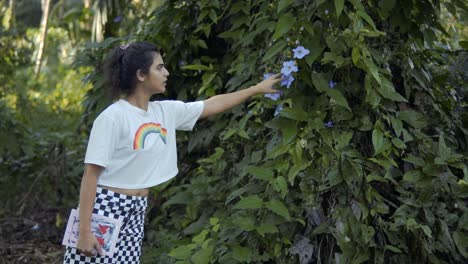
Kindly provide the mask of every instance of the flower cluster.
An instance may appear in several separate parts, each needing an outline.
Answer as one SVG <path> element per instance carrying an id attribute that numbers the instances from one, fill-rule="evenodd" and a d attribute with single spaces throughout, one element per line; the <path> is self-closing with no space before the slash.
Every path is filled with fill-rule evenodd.
<path id="1" fill-rule="evenodd" d="M 281 86 L 285 86 L 289 89 L 291 85 L 295 79 L 293 74 L 299 71 L 296 61 L 294 59 L 302 59 L 311 52 L 302 46 L 297 46 L 293 51 L 293 60 L 283 61 L 281 71 L 282 75 Z M 272 100 L 276 101 L 281 97 L 281 93 L 275 93 L 273 94 L 265 94 L 264 96 Z M 276 117 L 283 109 L 283 105 L 279 103 L 276 107 L 274 114 Z M 334 128 L 334 122 L 330 120 L 323 125 L 328 128 Z M 334 80 L 330 80 L 328 84 L 330 89 L 334 89 L 337 84 Z M 266 73 L 263 77 L 264 80 L 275 74 L 272 73 Z"/>
<path id="2" fill-rule="evenodd" d="M 288 90 L 295 79 L 292 73 L 298 72 L 298 67 L 295 60 L 283 61 L 281 72 L 282 74 L 281 86 L 285 86 Z M 302 46 L 297 46 L 293 51 L 293 59 L 302 59 L 311 52 Z M 275 94 L 265 94 L 264 96 L 273 100 L 278 100 L 281 94 L 277 93 Z M 278 105 L 275 111 L 275 117 L 282 109 L 282 105 Z M 272 73 L 266 73 L 262 78 L 266 79 L 273 75 Z"/>

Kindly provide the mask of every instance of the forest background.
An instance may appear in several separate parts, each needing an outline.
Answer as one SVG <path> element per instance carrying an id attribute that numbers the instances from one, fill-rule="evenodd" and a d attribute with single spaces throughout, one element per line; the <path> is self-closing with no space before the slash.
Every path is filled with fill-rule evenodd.
<path id="1" fill-rule="evenodd" d="M 214 95 L 243 89 L 261 80 L 264 74 L 281 70 L 282 63 L 293 60 L 298 68 L 290 85 L 279 87 L 283 92 L 280 98 L 257 97 L 229 112 L 201 121 L 192 133 L 178 133 L 180 174 L 174 180 L 151 189 L 142 263 L 466 263 L 468 256 L 468 169 L 467 165 L 468 135 L 467 93 L 468 59 L 467 4 L 461 0 L 278 0 L 125 1 L 119 0 L 0 0 L 0 195 L 0 263 L 60 263 L 64 251 L 60 244 L 70 208 L 76 207 L 88 133 L 94 117 L 111 102 L 105 98 L 101 68 L 103 57 L 113 46 L 137 40 L 151 41 L 163 48 L 165 61 L 171 74 L 167 93 L 154 99 L 202 100 Z M 292 50 L 301 45 L 310 51 L 303 59 L 294 58 Z"/>

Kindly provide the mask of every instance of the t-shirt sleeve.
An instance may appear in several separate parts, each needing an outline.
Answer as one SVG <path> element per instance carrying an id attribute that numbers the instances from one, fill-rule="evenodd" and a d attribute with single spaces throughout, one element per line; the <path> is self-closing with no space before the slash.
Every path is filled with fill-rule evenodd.
<path id="1" fill-rule="evenodd" d="M 175 126 L 176 130 L 185 130 L 187 131 L 192 130 L 195 124 L 200 117 L 204 109 L 204 102 L 200 101 L 185 103 L 181 101 L 173 101 L 171 105 L 173 108 L 174 117 L 175 121 Z"/>
<path id="2" fill-rule="evenodd" d="M 86 152 L 85 159 L 84 163 L 91 164 L 95 164 L 104 167 L 106 167 L 108 164 L 116 147 L 117 141 L 117 135 L 118 131 L 117 127 L 115 123 L 111 118 L 101 115 L 96 118 L 93 124 L 90 135 Z"/>

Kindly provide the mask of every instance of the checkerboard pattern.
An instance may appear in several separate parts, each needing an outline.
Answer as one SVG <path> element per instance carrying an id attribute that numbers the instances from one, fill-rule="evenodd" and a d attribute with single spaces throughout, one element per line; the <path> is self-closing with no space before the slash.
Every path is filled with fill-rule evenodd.
<path id="1" fill-rule="evenodd" d="M 93 213 L 123 220 L 123 225 L 120 231 L 117 244 L 118 251 L 112 257 L 106 256 L 100 256 L 90 257 L 80 254 L 76 248 L 67 247 L 65 251 L 64 264 L 92 263 L 109 264 L 123 263 L 128 264 L 140 264 L 141 247 L 143 236 L 144 222 L 144 218 L 147 206 L 147 197 L 132 196 L 116 193 L 98 186 L 97 189 Z"/>

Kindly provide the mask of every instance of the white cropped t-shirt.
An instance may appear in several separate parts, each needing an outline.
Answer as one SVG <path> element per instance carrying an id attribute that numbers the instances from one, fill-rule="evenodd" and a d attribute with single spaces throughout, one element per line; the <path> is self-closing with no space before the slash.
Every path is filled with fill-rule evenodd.
<path id="1" fill-rule="evenodd" d="M 192 130 L 204 109 L 204 101 L 186 103 L 179 101 L 158 101 L 150 102 L 146 111 L 130 104 L 125 100 L 121 99 L 108 107 L 94 120 L 89 140 L 84 163 L 93 164 L 105 167 L 98 179 L 98 184 L 115 188 L 136 189 L 151 187 L 162 183 L 176 176 L 178 172 L 177 161 L 176 136 L 176 130 Z"/>

